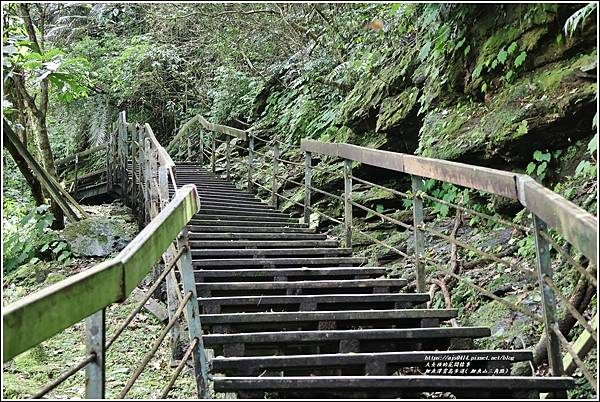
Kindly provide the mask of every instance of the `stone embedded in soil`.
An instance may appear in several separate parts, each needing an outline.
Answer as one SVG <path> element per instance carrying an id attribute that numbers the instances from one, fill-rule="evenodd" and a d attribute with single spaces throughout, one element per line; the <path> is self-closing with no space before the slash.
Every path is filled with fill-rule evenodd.
<path id="1" fill-rule="evenodd" d="M 70 244 L 71 251 L 75 256 L 86 257 L 104 257 L 121 250 L 133 239 L 135 231 L 129 224 L 120 219 L 112 219 L 104 217 L 90 217 L 90 218 L 71 223 L 60 233 L 60 237 Z"/>

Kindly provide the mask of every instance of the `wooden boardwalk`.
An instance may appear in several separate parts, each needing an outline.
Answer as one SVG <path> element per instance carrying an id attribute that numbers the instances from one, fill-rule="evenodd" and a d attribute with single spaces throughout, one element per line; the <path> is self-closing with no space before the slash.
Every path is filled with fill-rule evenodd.
<path id="1" fill-rule="evenodd" d="M 192 184 L 197 186 L 201 204 L 200 211 L 189 223 L 193 262 L 206 348 L 214 350 L 215 357 L 209 363 L 215 391 L 234 393 L 240 398 L 330 398 L 334 397 L 377 398 L 421 397 L 449 392 L 457 397 L 501 398 L 538 397 L 540 393 L 573 387 L 572 378 L 510 377 L 512 364 L 532 359 L 532 352 L 519 350 L 491 351 L 472 350 L 472 340 L 490 335 L 490 329 L 481 327 L 452 327 L 445 323 L 459 314 L 453 309 L 429 309 L 422 307 L 430 299 L 427 293 L 405 293 L 406 279 L 386 275 L 386 268 L 368 266 L 365 258 L 352 256 L 352 250 L 340 247 L 338 241 L 318 233 L 201 167 L 190 163 L 177 165 L 177 185 Z"/>

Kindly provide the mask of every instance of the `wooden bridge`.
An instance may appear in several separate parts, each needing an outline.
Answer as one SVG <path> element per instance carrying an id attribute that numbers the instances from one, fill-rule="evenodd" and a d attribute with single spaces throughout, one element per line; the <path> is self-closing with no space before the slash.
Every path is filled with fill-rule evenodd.
<path id="1" fill-rule="evenodd" d="M 104 354 L 162 282 L 166 282 L 170 308 L 169 322 L 121 393 L 124 398 L 164 338 L 181 319 L 187 322 L 189 343 L 180 364 L 161 393 L 166 397 L 188 358 L 192 359 L 199 397 L 210 397 L 209 384 L 215 392 L 235 393 L 238 398 L 400 398 L 433 397 L 483 398 L 564 397 L 575 385 L 572 375 L 577 369 L 595 387 L 595 376 L 581 362 L 596 344 L 596 316 L 590 320 L 572 305 L 553 280 L 552 257 L 563 258 L 579 274 L 596 284 L 597 248 L 597 219 L 525 175 L 343 144 L 303 140 L 300 146 L 306 158 L 303 163 L 282 158 L 282 143 L 263 139 L 245 131 L 209 123 L 199 115 L 187 123 L 166 149 L 159 144 L 149 126 L 127 123 L 122 112 L 109 144 L 63 160 L 61 166 L 79 164 L 80 159 L 99 153 L 106 156 L 105 167 L 84 174 L 75 169 L 72 191 L 77 198 L 112 191 L 134 208 L 144 229 L 119 256 L 7 307 L 3 314 L 4 362 L 87 316 L 88 358 L 75 365 L 37 395 L 42 396 L 78 370 L 86 367 L 86 397 L 104 398 Z M 461 279 L 460 274 L 433 260 L 425 234 L 480 253 L 490 261 L 524 273 L 541 295 L 541 308 L 537 310 L 509 302 L 468 281 L 476 291 L 543 325 L 551 373 L 546 376 L 511 376 L 513 365 L 534 360 L 532 350 L 476 350 L 472 340 L 490 336 L 490 328 L 449 325 L 458 315 L 457 310 L 428 308 L 427 278 L 439 272 Z M 484 251 L 425 225 L 423 215 L 424 202 L 433 197 L 423 192 L 423 178 L 430 178 L 516 200 L 532 213 L 532 227 L 525 227 L 448 202 L 453 207 L 516 227 L 535 239 L 537 266 L 533 269 Z M 351 195 L 354 183 L 377 186 L 413 201 L 413 223 L 409 225 L 355 201 Z M 104 309 L 112 303 L 123 301 L 162 257 L 164 268 L 153 276 L 153 288 L 109 340 L 105 339 Z M 411 232 L 415 244 L 412 255 L 355 228 L 354 210 L 364 210 Z M 352 235 L 362 235 L 411 261 L 410 269 L 393 277 L 385 267 L 369 266 L 367 258 L 353 255 Z M 357 163 L 386 169 L 412 177 L 412 192 L 405 193 L 366 181 L 352 173 Z M 312 186 L 313 173 L 326 174 L 312 159 L 341 158 L 344 193 L 340 196 Z M 570 343 L 557 326 L 558 305 L 572 313 L 583 330 L 579 338 Z M 342 226 L 342 239 L 333 238 L 308 227 L 312 212 Z M 327 216 L 312 202 L 315 195 L 331 197 L 344 205 L 344 217 Z M 298 204 L 305 214 L 302 221 L 278 210 L 279 199 Z M 234 183 L 231 165 L 236 156 L 246 164 L 247 176 Z M 285 196 L 283 189 L 290 184 L 304 188 L 304 203 Z M 585 257 L 576 260 L 551 234 L 558 233 Z M 303 183 L 283 175 L 283 166 L 302 170 Z M 191 138 L 193 124 L 201 125 L 200 138 Z M 268 203 L 257 197 L 256 191 L 269 199 Z M 183 160 L 174 164 L 169 153 Z M 214 351 L 208 359 L 205 349 Z"/>

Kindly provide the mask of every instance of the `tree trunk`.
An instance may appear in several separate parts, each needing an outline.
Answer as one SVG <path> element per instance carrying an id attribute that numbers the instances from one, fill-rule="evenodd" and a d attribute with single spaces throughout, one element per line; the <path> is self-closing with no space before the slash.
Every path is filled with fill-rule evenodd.
<path id="1" fill-rule="evenodd" d="M 49 84 L 47 77 L 42 80 L 40 84 L 40 97 L 39 105 L 37 105 L 34 98 L 27 92 L 24 75 L 15 75 L 13 81 L 15 85 L 15 89 L 19 92 L 24 102 L 35 117 L 37 129 L 36 131 L 37 143 L 40 153 L 44 169 L 53 177 L 57 179 L 53 153 L 48 136 L 48 132 L 46 120 L 48 104 Z M 31 45 L 33 50 L 42 53 L 43 51 L 43 36 L 38 40 L 27 4 L 21 3 L 19 7 Z M 55 219 L 52 225 L 52 229 L 59 229 L 64 227 L 64 214 L 62 210 L 56 202 L 52 201 L 50 207 Z M 44 28 L 41 23 L 39 27 L 40 32 L 44 33 Z"/>
<path id="2" fill-rule="evenodd" d="M 34 200 L 37 206 L 39 206 L 45 203 L 41 185 L 39 181 L 30 170 L 25 160 L 24 160 L 10 141 L 4 141 L 4 146 L 9 152 L 16 164 L 19 170 L 26 180 L 30 188 Z M 3 120 L 3 131 L 12 130 L 5 120 Z"/>

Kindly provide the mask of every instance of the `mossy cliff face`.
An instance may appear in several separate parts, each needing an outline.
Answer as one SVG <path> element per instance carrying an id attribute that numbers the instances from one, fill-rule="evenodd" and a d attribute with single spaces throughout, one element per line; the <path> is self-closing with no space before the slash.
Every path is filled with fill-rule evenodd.
<path id="1" fill-rule="evenodd" d="M 481 102 L 474 102 L 464 99 L 446 107 L 437 109 L 424 116 L 417 154 L 443 159 L 478 161 L 489 165 L 515 162 L 519 164 L 527 163 L 535 149 L 552 149 L 565 148 L 578 139 L 589 136 L 592 132 L 591 121 L 595 112 L 595 96 L 597 89 L 594 76 L 590 76 L 582 70 L 595 64 L 596 50 L 588 54 L 579 55 L 571 59 L 550 64 L 528 74 L 513 84 L 501 89 Z"/>
<path id="2" fill-rule="evenodd" d="M 596 78 L 596 26 L 593 18 L 588 18 L 572 37 L 566 37 L 563 28 L 565 21 L 580 5 L 532 4 L 514 5 L 482 5 L 440 6 L 440 11 L 433 20 L 422 21 L 431 10 L 413 16 L 417 32 L 407 32 L 405 40 L 387 45 L 381 59 L 370 71 L 362 73 L 343 91 L 315 85 L 309 75 L 296 72 L 286 81 L 286 73 L 282 73 L 279 80 L 272 80 L 262 91 L 255 109 L 258 126 L 271 129 L 284 139 L 286 135 L 285 117 L 277 118 L 277 113 L 284 113 L 287 105 L 294 110 L 293 131 L 298 134 L 296 121 L 312 121 L 301 134 L 326 141 L 346 141 L 360 145 L 509 169 L 525 168 L 535 150 L 565 149 L 579 139 L 593 136 L 592 121 L 595 112 Z M 303 97 L 314 95 L 318 102 L 306 107 L 308 119 L 302 119 L 302 105 L 295 96 L 286 96 L 294 90 L 300 91 Z M 325 90 L 332 94 L 324 103 L 318 94 Z"/>

